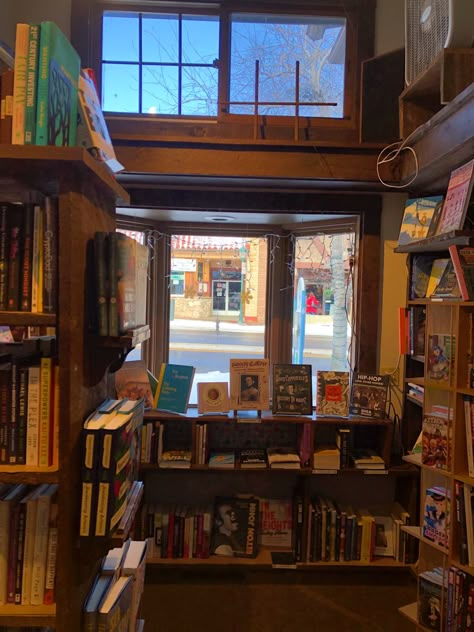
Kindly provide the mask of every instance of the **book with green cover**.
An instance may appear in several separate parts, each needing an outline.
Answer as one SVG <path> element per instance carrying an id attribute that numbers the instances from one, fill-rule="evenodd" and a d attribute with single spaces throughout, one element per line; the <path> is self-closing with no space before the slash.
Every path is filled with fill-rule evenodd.
<path id="1" fill-rule="evenodd" d="M 35 144 L 40 145 L 74 146 L 76 141 L 78 90 L 78 85 L 80 69 L 80 58 L 69 41 L 56 24 L 48 21 L 41 23 L 37 92 L 37 115 L 35 139 Z"/>
<path id="2" fill-rule="evenodd" d="M 154 408 L 164 410 L 181 414 L 185 414 L 187 409 L 193 381 L 195 371 L 195 367 L 186 365 L 162 363 L 154 400 Z"/>

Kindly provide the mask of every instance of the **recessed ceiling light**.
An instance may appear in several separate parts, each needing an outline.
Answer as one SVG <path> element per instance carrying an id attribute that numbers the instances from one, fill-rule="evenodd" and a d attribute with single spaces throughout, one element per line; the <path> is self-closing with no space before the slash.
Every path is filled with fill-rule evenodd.
<path id="1" fill-rule="evenodd" d="M 216 215 L 214 216 L 205 216 L 204 219 L 210 222 L 221 223 L 226 223 L 235 221 L 235 217 L 231 216 Z"/>

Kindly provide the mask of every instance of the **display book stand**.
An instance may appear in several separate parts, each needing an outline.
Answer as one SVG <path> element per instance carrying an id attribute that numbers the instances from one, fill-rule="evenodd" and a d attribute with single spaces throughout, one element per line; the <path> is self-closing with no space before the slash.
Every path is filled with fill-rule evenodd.
<path id="1" fill-rule="evenodd" d="M 211 414 L 198 415 L 196 409 L 189 408 L 186 415 L 175 415 L 162 411 L 150 410 L 145 412 L 144 423 L 158 423 L 164 426 L 163 450 L 189 450 L 192 454 L 190 467 L 181 469 L 162 468 L 156 463 L 142 463 L 141 470 L 145 485 L 145 504 L 159 506 L 211 507 L 215 497 L 248 494 L 264 498 L 302 498 L 304 506 L 302 532 L 306 535 L 310 499 L 316 494 L 325 495 L 343 503 L 351 503 L 355 506 L 381 505 L 396 499 L 413 515 L 416 507 L 416 493 L 412 478 L 417 475 L 417 468 L 406 464 L 392 465 L 390 459 L 393 425 L 390 419 L 373 419 L 358 417 L 335 417 L 275 415 L 268 411 L 254 411 L 253 423 L 246 417 L 240 421 L 240 411 L 217 415 Z M 207 463 L 198 465 L 197 426 L 207 424 L 208 452 L 233 450 L 238 454 L 238 449 L 291 446 L 301 453 L 301 441 L 304 430 L 308 431 L 310 451 L 300 469 L 241 468 L 237 457 L 234 467 L 229 469 L 211 468 Z M 367 446 L 367 441 L 384 457 L 386 468 L 382 476 L 367 475 L 366 471 L 350 468 L 330 472 L 313 470 L 312 463 L 314 446 L 334 435 L 339 427 L 349 428 Z M 146 564 L 161 567 L 199 566 L 221 568 L 226 565 L 256 568 L 272 568 L 271 552 L 263 548 L 255 559 L 211 557 L 204 559 L 150 559 Z M 325 565 L 361 567 L 365 562 L 309 562 L 307 552 L 308 542 L 304 535 L 302 557 L 299 568 L 318 568 Z M 407 569 L 406 565 L 388 557 L 378 558 L 368 566 Z M 160 484 L 154 479 L 156 475 L 160 477 Z"/>
<path id="2" fill-rule="evenodd" d="M 102 339 L 89 333 L 88 307 L 84 304 L 89 292 L 86 273 L 88 249 L 96 231 L 111 231 L 115 229 L 115 204 L 127 202 L 128 194 L 119 186 L 106 167 L 100 164 L 81 148 L 0 145 L 0 172 L 2 180 L 1 201 L 31 201 L 32 197 L 54 196 L 58 203 L 58 309 L 56 314 L 21 312 L 0 312 L 0 324 L 30 326 L 55 326 L 57 331 L 59 375 L 59 408 L 61 412 L 58 425 L 57 450 L 57 466 L 42 469 L 23 466 L 0 466 L 0 483 L 58 483 L 58 532 L 56 578 L 56 603 L 49 606 L 32 606 L 10 605 L 0 606 L 0 621 L 5 626 L 49 626 L 59 630 L 80 631 L 83 602 L 93 580 L 101 558 L 114 543 L 111 539 L 92 543 L 78 540 L 80 500 L 77 491 L 80 487 L 80 437 L 84 418 L 110 393 L 107 376 L 110 363 L 119 363 L 130 349 L 136 337 L 134 333 L 114 339 Z M 132 519 L 128 515 L 129 523 L 122 525 L 121 537 L 126 539 Z"/>
<path id="3" fill-rule="evenodd" d="M 456 482 L 474 487 L 474 478 L 468 474 L 468 450 L 472 448 L 466 436 L 464 397 L 474 397 L 474 389 L 470 385 L 470 362 L 469 357 L 473 350 L 474 302 L 451 299 L 437 300 L 423 299 L 408 300 L 408 307 L 413 310 L 426 309 L 426 321 L 424 343 L 424 352 L 407 358 L 407 374 L 405 381 L 424 386 L 424 397 L 421 403 L 405 393 L 405 423 L 412 426 L 411 437 L 420 432 L 424 416 L 447 410 L 447 440 L 445 452 L 446 464 L 442 463 L 444 457 L 433 466 L 419 453 L 406 455 L 404 460 L 420 468 L 420 490 L 419 511 L 420 519 L 418 525 L 405 528 L 408 534 L 419 541 L 419 561 L 417 567 L 417 576 L 436 567 L 443 568 L 443 581 L 447 581 L 450 566 L 474 576 L 474 567 L 461 563 L 460 558 L 461 533 L 456 494 Z M 419 630 L 436 629 L 443 632 L 447 630 L 447 599 L 448 589 L 442 591 L 439 606 L 439 621 L 434 622 L 434 628 L 426 626 L 426 614 L 423 619 L 422 609 L 427 607 L 426 594 L 419 579 L 417 601 L 400 608 L 400 612 L 414 623 Z M 474 235 L 460 232 L 448 236 L 436 237 L 396 248 L 399 253 L 419 253 L 428 251 L 447 257 L 450 244 L 468 245 L 473 243 Z M 430 529 L 429 499 L 433 486 L 445 490 L 450 499 L 449 520 L 442 521 L 438 528 L 440 535 L 433 539 Z M 450 359 L 448 368 L 440 379 L 433 368 L 434 356 L 434 346 L 439 342 L 448 346 Z"/>

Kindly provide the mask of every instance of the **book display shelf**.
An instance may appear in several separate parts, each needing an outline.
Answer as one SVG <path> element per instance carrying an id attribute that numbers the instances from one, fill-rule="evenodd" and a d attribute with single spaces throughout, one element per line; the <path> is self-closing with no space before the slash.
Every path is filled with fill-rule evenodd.
<path id="1" fill-rule="evenodd" d="M 161 465 L 154 456 L 149 463 L 142 460 L 141 471 L 145 484 L 144 503 L 145 513 L 136 525 L 143 530 L 136 537 L 144 538 L 154 510 L 156 526 L 157 513 L 171 511 L 188 516 L 195 511 L 211 511 L 215 497 L 243 495 L 284 500 L 293 505 L 293 530 L 291 547 L 296 556 L 295 567 L 302 570 L 315 570 L 325 567 L 336 567 L 405 570 L 410 566 L 393 556 L 374 555 L 370 560 L 354 559 L 342 554 L 335 559 L 315 560 L 311 552 L 312 520 L 312 502 L 315 497 L 333 498 L 344 514 L 346 504 L 354 508 L 390 506 L 397 501 L 414 517 L 416 506 L 416 479 L 419 471 L 413 464 L 391 464 L 393 424 L 391 420 L 357 417 L 276 415 L 263 410 L 261 416 L 250 421 L 238 414 L 199 414 L 190 407 L 184 416 L 155 410 L 145 412 L 144 424 L 160 428 L 161 450 L 188 454 L 188 462 L 173 466 Z M 370 445 L 382 458 L 381 469 L 355 469 L 350 458 L 342 469 L 339 460 L 336 465 L 315 469 L 313 455 L 318 446 L 334 439 L 340 428 L 348 429 L 356 445 Z M 217 555 L 188 556 L 179 554 L 153 555 L 153 548 L 147 564 L 162 569 L 176 567 L 208 569 L 241 566 L 248 569 L 263 569 L 280 568 L 272 563 L 271 546 L 261 545 L 255 557 L 221 557 Z M 255 452 L 283 446 L 299 455 L 297 469 L 271 467 L 269 460 L 255 465 L 245 463 L 240 454 L 250 448 Z M 214 467 L 209 463 L 215 453 L 234 455 L 225 467 Z M 199 442 L 203 425 L 207 441 L 203 451 Z"/>
<path id="2" fill-rule="evenodd" d="M 0 324 L 14 326 L 43 326 L 56 327 L 58 376 L 58 420 L 53 439 L 56 452 L 55 465 L 43 468 L 0 464 L 0 483 L 57 484 L 57 526 L 58 536 L 54 603 L 49 605 L 27 606 L 12 604 L 0 605 L 0 620 L 2 625 L 21 626 L 50 626 L 58 630 L 80 631 L 83 604 L 101 557 L 111 545 L 110 539 L 92 543 L 80 541 L 78 534 L 80 506 L 80 436 L 84 419 L 109 393 L 107 374 L 111 363 L 120 362 L 137 339 L 142 339 L 147 334 L 142 331 L 115 340 L 94 338 L 94 349 L 90 345 L 90 311 L 88 307 L 88 252 L 96 231 L 111 231 L 115 229 L 115 206 L 117 202 L 126 203 L 129 196 L 117 183 L 106 167 L 100 164 L 81 148 L 2 145 L 0 149 L 0 176 L 2 180 L 2 201 L 19 202 L 49 196 L 56 200 L 58 215 L 57 254 L 57 313 L 0 312 Z M 129 514 L 121 526 L 120 535 L 126 539 L 132 520 Z M 137 489 L 137 505 L 143 489 Z"/>
<path id="3" fill-rule="evenodd" d="M 472 508 L 469 512 L 471 488 L 474 484 L 472 461 L 472 443 L 470 399 L 474 394 L 473 382 L 471 378 L 474 302 L 451 299 L 427 299 L 408 300 L 408 309 L 425 311 L 422 335 L 424 352 L 408 355 L 406 365 L 405 413 L 404 419 L 412 446 L 421 430 L 423 434 L 419 453 L 404 456 L 405 461 L 418 467 L 420 472 L 419 525 L 401 528 L 419 542 L 418 581 L 418 597 L 416 602 L 400 609 L 400 613 L 407 617 L 421 630 L 432 629 L 448 631 L 453 624 L 450 613 L 456 608 L 454 588 L 459 572 L 466 573 L 463 590 L 467 592 L 471 577 L 474 572 L 473 559 L 467 556 L 467 538 L 472 539 Z M 413 243 L 408 246 L 398 248 L 397 252 L 409 252 L 410 262 L 421 251 L 422 243 Z M 437 243 L 436 256 L 446 256 L 451 242 L 445 237 Z M 423 395 L 412 396 L 416 386 L 423 388 Z M 429 243 L 430 250 L 434 250 L 433 238 Z"/>

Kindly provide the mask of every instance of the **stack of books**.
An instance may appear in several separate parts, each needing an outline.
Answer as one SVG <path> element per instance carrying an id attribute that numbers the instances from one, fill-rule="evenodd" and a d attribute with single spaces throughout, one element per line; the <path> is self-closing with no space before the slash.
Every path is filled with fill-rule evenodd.
<path id="1" fill-rule="evenodd" d="M 373 450 L 371 449 L 354 449 L 352 456 L 355 469 L 358 469 L 373 473 L 378 471 L 380 472 L 385 471 L 385 463 L 382 457 Z"/>
<path id="2" fill-rule="evenodd" d="M 257 468 L 260 469 L 265 469 L 267 466 L 266 452 L 264 448 L 247 448 L 240 451 L 240 468 L 245 469 Z"/>
<path id="3" fill-rule="evenodd" d="M 339 470 L 340 466 L 340 451 L 336 445 L 322 445 L 317 447 L 313 455 L 313 468 L 317 470 L 326 471 L 328 470 L 333 471 Z"/>
<path id="4" fill-rule="evenodd" d="M 300 469 L 301 466 L 299 454 L 291 447 L 269 447 L 267 450 L 268 463 L 272 469 Z"/>
<path id="5" fill-rule="evenodd" d="M 191 458 L 192 454 L 190 450 L 176 449 L 164 451 L 159 462 L 159 468 L 180 469 L 189 469 L 191 465 Z"/>

